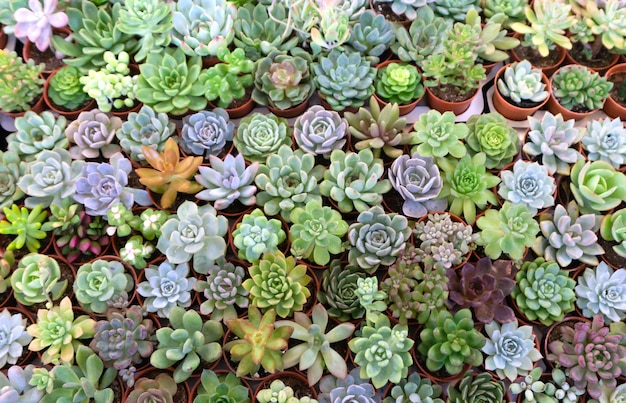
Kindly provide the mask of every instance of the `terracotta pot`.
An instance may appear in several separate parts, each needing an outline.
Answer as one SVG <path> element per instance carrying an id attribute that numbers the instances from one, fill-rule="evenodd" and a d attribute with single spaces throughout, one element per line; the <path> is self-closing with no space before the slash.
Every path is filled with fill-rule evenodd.
<path id="1" fill-rule="evenodd" d="M 471 97 L 464 101 L 458 102 L 449 102 L 437 97 L 426 85 L 425 89 L 427 104 L 432 108 L 442 113 L 449 111 L 453 112 L 456 116 L 460 115 L 470 108 L 470 106 L 475 97 L 480 93 L 479 89 L 476 89 L 474 93 Z"/>
<path id="2" fill-rule="evenodd" d="M 584 119 L 592 114 L 598 110 L 593 110 L 585 112 L 575 112 L 565 108 L 559 102 L 556 98 L 553 93 L 553 80 L 554 76 L 552 76 L 548 82 L 548 91 L 550 95 L 547 104 L 548 109 L 551 113 L 555 115 L 561 113 L 564 119 L 567 120 L 573 119 L 578 121 Z M 557 75 L 561 68 L 554 74 Z M 569 67 L 567 66 L 563 66 L 562 68 Z"/>
<path id="3" fill-rule="evenodd" d="M 297 105 L 287 109 L 279 109 L 274 107 L 270 105 L 266 105 L 266 106 L 270 112 L 279 117 L 288 118 L 292 118 L 297 117 L 303 114 L 306 109 L 309 107 L 310 97 L 301 103 Z"/>
<path id="4" fill-rule="evenodd" d="M 48 108 L 57 113 L 65 117 L 69 120 L 76 120 L 81 112 L 90 110 L 95 109 L 96 105 L 96 101 L 94 99 L 86 98 L 89 100 L 85 103 L 76 110 L 70 110 L 66 108 L 61 106 L 57 106 L 48 95 L 48 91 L 50 87 L 50 82 L 51 78 L 55 76 L 61 68 L 58 68 L 51 73 L 46 79 L 44 86 L 43 97 L 46 104 Z"/>
<path id="5" fill-rule="evenodd" d="M 199 377 L 198 380 L 195 384 L 191 390 L 191 394 L 189 400 L 190 402 L 198 396 L 199 391 L 201 384 L 201 380 Z M 253 390 L 250 385 L 245 379 L 239 378 L 239 382 L 248 389 L 248 396 L 251 402 L 255 395 Z M 231 371 L 224 369 L 222 369 L 212 371 L 220 378 L 227 375 L 232 372 Z"/>
<path id="6" fill-rule="evenodd" d="M 4 28 L 1 24 L 0 27 L 0 49 L 4 49 L 8 41 L 8 37 L 6 33 L 4 33 Z"/>
<path id="7" fill-rule="evenodd" d="M 295 396 L 299 398 L 306 396 L 316 399 L 317 395 L 315 388 L 309 386 L 307 378 L 298 372 L 292 371 L 285 371 L 283 372 L 278 372 L 273 374 L 262 381 L 257 388 L 252 400 L 252 403 L 256 403 L 257 401 L 256 395 L 263 389 L 269 389 L 272 382 L 276 380 L 282 380 L 286 386 L 290 386 L 296 392 Z M 308 393 L 302 395 L 298 393 L 299 389 L 308 388 Z"/>
<path id="8" fill-rule="evenodd" d="M 559 326 L 569 326 L 571 327 L 575 325 L 575 323 L 581 322 L 585 322 L 589 323 L 591 321 L 589 319 L 575 316 L 568 316 L 562 321 L 553 323 L 548 329 L 545 334 L 542 346 L 542 350 L 541 352 L 544 357 L 547 364 L 549 368 L 554 368 L 554 365 L 552 361 L 548 360 L 550 338 L 551 336 Z M 560 334 L 559 337 L 560 340 Z"/>
<path id="9" fill-rule="evenodd" d="M 533 65 L 535 67 L 541 69 L 544 74 L 549 78 L 562 64 L 565 59 L 566 55 L 566 50 L 558 45 L 556 48 L 559 53 L 558 59 L 556 63 L 552 65 L 544 67 L 541 67 Z M 518 55 L 515 48 L 510 50 L 511 59 L 518 62 L 522 60 Z M 519 39 L 521 38 L 521 34 L 515 32 L 514 37 Z"/>
<path id="10" fill-rule="evenodd" d="M 588 66 L 584 60 L 577 60 L 572 57 L 570 53 L 572 51 L 566 51 L 565 64 L 576 64 L 583 65 L 594 71 L 599 73 L 600 75 L 604 75 L 610 68 L 617 64 L 620 58 L 620 54 L 612 54 L 612 58 L 610 62 L 605 66 L 598 67 Z"/>
<path id="11" fill-rule="evenodd" d="M 544 101 L 533 107 L 527 108 L 520 107 L 510 103 L 504 99 L 497 87 L 497 82 L 504 73 L 505 69 L 512 65 L 508 64 L 500 69 L 495 76 L 494 85 L 493 104 L 498 113 L 510 120 L 519 121 L 527 120 L 527 117 L 533 115 L 536 111 L 540 109 L 548 102 L 549 95 Z M 542 80 L 548 87 L 548 80 L 545 74 L 542 71 Z"/>
<path id="12" fill-rule="evenodd" d="M 224 108 L 228 114 L 231 119 L 236 119 L 241 118 L 247 115 L 253 110 L 255 106 L 255 102 L 250 97 L 244 104 L 238 107 L 234 108 Z M 218 108 L 218 106 L 209 100 L 208 103 L 213 109 Z"/>
<path id="13" fill-rule="evenodd" d="M 621 105 L 610 96 L 609 96 L 604 103 L 603 110 L 609 117 L 614 118 L 618 117 L 622 120 L 626 120 L 626 107 Z M 612 67 L 606 72 L 605 76 L 608 80 L 612 75 L 619 73 L 626 73 L 626 63 L 621 63 L 623 64 L 618 64 Z"/>

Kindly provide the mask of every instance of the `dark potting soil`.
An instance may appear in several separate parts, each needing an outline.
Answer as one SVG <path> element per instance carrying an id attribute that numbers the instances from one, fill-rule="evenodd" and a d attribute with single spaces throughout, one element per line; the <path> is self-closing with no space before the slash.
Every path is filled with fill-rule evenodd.
<path id="1" fill-rule="evenodd" d="M 589 59 L 582 53 L 584 49 L 583 44 L 577 42 L 573 44 L 572 48 L 569 52 L 569 55 L 579 64 L 589 67 L 596 68 L 602 68 L 606 67 L 610 64 L 613 59 L 613 55 L 609 53 L 607 49 L 603 47 L 601 49 L 598 53 L 595 58 Z"/>
<path id="2" fill-rule="evenodd" d="M 520 59 L 522 60 L 526 59 L 530 61 L 533 66 L 541 68 L 548 67 L 556 65 L 559 60 L 559 51 L 556 49 L 550 51 L 548 56 L 544 57 L 539 54 L 536 50 L 530 47 L 522 46 L 521 45 L 515 48 L 515 52 Z"/>
<path id="3" fill-rule="evenodd" d="M 114 399 L 113 401 L 117 402 L 121 402 L 123 399 L 123 394 L 124 394 L 122 386 L 120 383 L 118 378 L 116 378 L 109 387 L 110 388 L 112 389 L 114 395 Z"/>
<path id="4" fill-rule="evenodd" d="M 458 87 L 448 84 L 437 87 L 430 87 L 430 91 L 434 94 L 439 98 L 448 102 L 460 102 L 465 101 L 472 97 L 475 93 L 475 91 L 469 91 L 465 93 L 459 93 Z"/>
<path id="5" fill-rule="evenodd" d="M 608 81 L 613 82 L 614 86 L 610 92 L 610 96 L 619 104 L 624 107 L 626 107 L 626 99 L 619 96 L 618 92 L 624 83 L 624 81 L 626 78 L 626 72 L 619 72 L 621 73 L 616 73 L 612 75 L 608 78 Z"/>
<path id="6" fill-rule="evenodd" d="M 33 42 L 30 47 L 30 57 L 36 62 L 34 64 L 45 63 L 45 71 L 53 71 L 63 66 L 64 65 L 63 61 L 57 58 L 54 51 L 50 47 L 43 52 L 39 51 L 39 50 Z"/>
<path id="7" fill-rule="evenodd" d="M 604 240 L 600 235 L 598 238 L 598 244 L 605 250 L 604 259 L 606 260 L 616 267 L 626 268 L 626 258 L 616 253 L 612 246 L 618 245 L 614 242 Z"/>
<path id="8" fill-rule="evenodd" d="M 391 3 L 382 3 L 373 1 L 373 7 L 375 12 L 384 16 L 387 21 L 396 22 L 405 22 L 407 21 L 406 17 L 397 15 L 393 12 L 391 7 Z"/>
<path id="9" fill-rule="evenodd" d="M 383 200 L 384 204 L 387 208 L 388 212 L 393 213 L 397 213 L 402 214 L 402 207 L 404 203 L 404 200 L 400 194 L 393 189 L 383 195 Z"/>
<path id="10" fill-rule="evenodd" d="M 500 94 L 503 98 L 505 100 L 510 104 L 516 106 L 520 108 L 532 108 L 537 106 L 542 102 L 535 102 L 527 100 L 523 100 L 519 103 L 514 102 L 510 97 L 504 96 L 501 92 Z M 495 90 L 498 91 L 497 86 L 496 86 Z"/>

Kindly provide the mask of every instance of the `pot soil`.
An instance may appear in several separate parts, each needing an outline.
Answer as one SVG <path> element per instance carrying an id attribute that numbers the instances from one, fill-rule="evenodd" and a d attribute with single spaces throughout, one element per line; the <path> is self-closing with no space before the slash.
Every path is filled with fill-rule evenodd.
<path id="1" fill-rule="evenodd" d="M 35 45 L 35 44 L 27 40 L 24 45 L 23 51 L 24 59 L 26 60 L 30 59 L 34 60 L 35 64 L 45 63 L 45 67 L 43 73 L 44 77 L 48 75 L 52 72 L 65 65 L 62 60 L 57 58 L 54 51 L 51 47 L 42 52 Z M 62 33 L 61 36 L 65 36 Z"/>
<path id="2" fill-rule="evenodd" d="M 584 48 L 581 43 L 573 43 L 572 49 L 567 52 L 566 59 L 570 64 L 578 64 L 586 66 L 593 70 L 602 74 L 619 61 L 619 54 L 611 54 L 606 48 L 602 47 L 595 57 L 589 59 L 583 54 Z"/>
<path id="3" fill-rule="evenodd" d="M 562 64 L 564 59 L 565 59 L 566 53 L 565 49 L 557 46 L 555 49 L 551 50 L 547 56 L 541 56 L 538 51 L 530 47 L 520 45 L 516 48 L 511 50 L 511 58 L 515 61 L 528 60 L 533 66 L 541 69 L 548 78 L 558 69 L 558 67 Z M 518 33 L 514 37 L 521 37 Z"/>
<path id="4" fill-rule="evenodd" d="M 619 64 L 610 68 L 605 75 L 608 81 L 615 83 L 609 94 L 609 96 L 605 102 L 603 109 L 606 114 L 612 118 L 618 117 L 623 120 L 626 119 L 626 100 L 619 95 L 619 89 L 624 85 L 624 81 L 626 78 L 626 64 Z"/>

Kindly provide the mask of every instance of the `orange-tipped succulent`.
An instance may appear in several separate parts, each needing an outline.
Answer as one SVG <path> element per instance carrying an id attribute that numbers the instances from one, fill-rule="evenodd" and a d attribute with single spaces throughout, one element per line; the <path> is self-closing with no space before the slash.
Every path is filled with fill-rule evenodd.
<path id="1" fill-rule="evenodd" d="M 142 152 L 148 163 L 155 169 L 149 168 L 137 168 L 136 172 L 140 178 L 140 182 L 154 192 L 162 195 L 160 203 L 162 208 L 167 208 L 173 205 L 179 191 L 180 192 L 190 194 L 194 194 L 198 192 L 202 189 L 201 185 L 194 181 L 190 180 L 197 172 L 203 158 L 190 156 L 180 160 L 179 148 L 176 142 L 170 137 L 166 142 L 163 152 L 159 152 L 148 146 L 142 146 Z"/>

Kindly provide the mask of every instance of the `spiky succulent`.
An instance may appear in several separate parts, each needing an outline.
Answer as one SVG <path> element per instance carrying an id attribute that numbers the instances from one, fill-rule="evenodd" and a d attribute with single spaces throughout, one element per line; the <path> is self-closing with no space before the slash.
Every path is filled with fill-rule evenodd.
<path id="1" fill-rule="evenodd" d="M 542 72 L 537 69 L 533 69 L 528 59 L 523 61 L 513 63 L 505 69 L 501 77 L 497 82 L 497 88 L 503 96 L 512 100 L 515 104 L 519 105 L 524 101 L 539 103 L 548 98 L 549 94 L 545 89 L 546 85 L 542 79 Z"/>
<path id="2" fill-rule="evenodd" d="M 242 119 L 233 140 L 234 144 L 237 149 L 248 161 L 255 162 L 265 162 L 266 158 L 272 154 L 277 152 L 282 145 L 291 146 L 292 142 L 290 134 L 290 129 L 285 118 L 278 117 L 273 114 L 267 114 L 255 113 Z"/>
<path id="3" fill-rule="evenodd" d="M 596 213 L 606 211 L 616 207 L 624 200 L 626 200 L 626 176 L 623 172 L 617 171 L 610 163 L 603 161 L 585 162 L 584 160 L 580 160 L 572 167 L 570 189 L 576 200 L 582 213 Z"/>
<path id="4" fill-rule="evenodd" d="M 204 296 L 205 301 L 200 304 L 200 312 L 204 315 L 210 315 L 211 319 L 218 321 L 233 319 L 237 317 L 236 307 L 241 308 L 248 308 L 248 291 L 242 285 L 246 273 L 242 267 L 226 261 L 224 257 L 217 259 L 215 263 L 207 268 L 206 276 L 206 280 L 198 280 L 194 289 Z"/>
<path id="5" fill-rule="evenodd" d="M 626 269 L 613 270 L 605 262 L 601 262 L 595 269 L 590 268 L 586 268 L 582 274 L 578 278 L 578 284 L 575 289 L 577 297 L 576 304 L 581 309 L 584 316 L 588 317 L 592 317 L 596 315 L 602 315 L 605 321 L 618 322 L 622 320 L 626 315 Z"/>
<path id="6" fill-rule="evenodd" d="M 471 116 L 468 120 L 467 124 L 469 129 L 469 133 L 466 139 L 469 154 L 485 153 L 486 157 L 485 166 L 489 169 L 500 169 L 512 161 L 518 153 L 521 146 L 517 131 L 511 127 L 503 116 L 496 112 Z"/>
<path id="7" fill-rule="evenodd" d="M 211 155 L 218 155 L 225 148 L 226 142 L 233 141 L 234 123 L 229 121 L 229 117 L 226 111 L 220 108 L 216 108 L 211 111 L 201 111 L 183 118 L 183 125 L 179 145 L 185 153 L 190 154 L 207 157 Z"/>
<path id="8" fill-rule="evenodd" d="M 601 160 L 610 163 L 614 168 L 619 169 L 626 161 L 626 130 L 623 125 L 623 122 L 618 118 L 612 119 L 608 118 L 588 122 L 585 135 L 581 139 L 583 146 L 587 153 L 587 159 L 591 161 Z"/>
<path id="9" fill-rule="evenodd" d="M 498 194 L 505 199 L 515 204 L 521 204 L 526 206 L 531 210 L 540 210 L 554 205 L 554 200 L 556 188 L 555 179 L 548 174 L 548 169 L 544 166 L 534 163 L 518 160 L 513 166 L 512 171 L 508 170 L 503 170 L 500 174 L 502 181 L 499 187 Z"/>
<path id="10" fill-rule="evenodd" d="M 365 313 L 364 308 L 360 306 L 359 299 L 355 294 L 358 279 L 366 278 L 367 274 L 361 270 L 358 266 L 344 264 L 339 259 L 335 259 L 330 262 L 328 269 L 324 271 L 321 281 L 321 286 L 317 296 L 320 302 L 328 308 L 329 315 L 342 322 L 352 319 L 359 319 L 363 317 Z"/>
<path id="11" fill-rule="evenodd" d="M 120 150 L 120 146 L 112 143 L 116 133 L 122 126 L 122 120 L 118 117 L 114 116 L 110 117 L 97 109 L 92 109 L 94 110 L 81 112 L 76 120 L 72 121 L 66 128 L 65 133 L 71 145 L 69 149 L 71 155 L 73 159 L 88 159 L 100 157 L 109 158 L 114 154 Z"/>
<path id="12" fill-rule="evenodd" d="M 448 396 L 447 403 L 479 403 L 483 402 L 498 403 L 506 403 L 506 390 L 503 382 L 493 379 L 489 373 L 481 373 L 475 375 L 473 370 L 469 370 L 463 376 L 457 385 L 450 385 L 447 390 Z"/>
<path id="13" fill-rule="evenodd" d="M 124 293 L 130 292 L 135 286 L 134 282 L 130 274 L 126 272 L 126 268 L 122 263 L 112 260 L 99 259 L 92 262 L 81 265 L 77 272 L 73 286 L 76 298 L 82 307 L 89 312 L 93 312 L 103 314 L 107 312 L 109 301 L 122 297 Z"/>
<path id="14" fill-rule="evenodd" d="M 552 78 L 552 87 L 553 95 L 563 107 L 569 110 L 581 111 L 591 111 L 599 109 L 603 106 L 604 102 L 613 86 L 612 82 L 600 76 L 597 72 L 593 72 L 584 66 L 576 65 L 562 67 Z"/>
<path id="15" fill-rule="evenodd" d="M 247 206 L 256 204 L 256 198 L 255 194 L 257 189 L 253 182 L 257 174 L 259 163 L 255 162 L 246 167 L 243 155 L 239 154 L 235 156 L 229 154 L 223 160 L 213 155 L 209 156 L 210 167 L 202 166 L 198 168 L 199 174 L 195 176 L 195 180 L 205 189 L 196 194 L 196 197 L 201 200 L 214 201 L 213 205 L 216 210 L 222 210 L 230 206 L 233 202 L 238 201 L 242 204 Z"/>
<path id="16" fill-rule="evenodd" d="M 39 153 L 45 150 L 52 150 L 56 148 L 68 149 L 68 141 L 64 134 L 67 122 L 66 118 L 62 116 L 56 117 L 49 111 L 45 111 L 40 114 L 28 110 L 24 115 L 15 119 L 15 125 L 16 131 L 10 134 L 6 139 L 9 151 L 15 152 L 20 156 L 23 161 L 30 162 L 34 161 Z"/>
<path id="17" fill-rule="evenodd" d="M 429 55 L 440 53 L 443 49 L 443 40 L 446 36 L 448 29 L 452 27 L 452 21 L 436 15 L 431 7 L 427 5 L 418 9 L 416 18 L 411 24 L 408 30 L 404 27 L 400 25 L 395 25 L 394 30 L 396 40 L 391 46 L 392 51 L 399 56 L 402 61 L 416 63 L 420 68 L 423 62 Z"/>
<path id="18" fill-rule="evenodd" d="M 142 150 L 142 146 L 149 146 L 159 151 L 163 151 L 167 139 L 174 135 L 175 128 L 175 124 L 170 121 L 166 113 L 158 113 L 149 106 L 145 105 L 137 112 L 131 112 L 128 117 L 126 122 L 116 132 L 116 136 L 122 149 L 135 161 L 143 164 L 146 160 Z"/>
<path id="19" fill-rule="evenodd" d="M 294 124 L 293 136 L 298 147 L 305 152 L 315 155 L 321 155 L 328 160 L 333 150 L 343 148 L 346 142 L 347 128 L 347 123 L 337 112 L 325 110 L 321 105 L 313 105 L 306 112 L 297 118 Z"/>
<path id="20" fill-rule="evenodd" d="M 377 14 L 370 10 L 365 10 L 359 18 L 352 28 L 350 37 L 348 44 L 355 50 L 365 55 L 370 61 L 373 66 L 380 61 L 379 57 L 387 50 L 394 41 L 393 25 L 382 16 Z"/>

